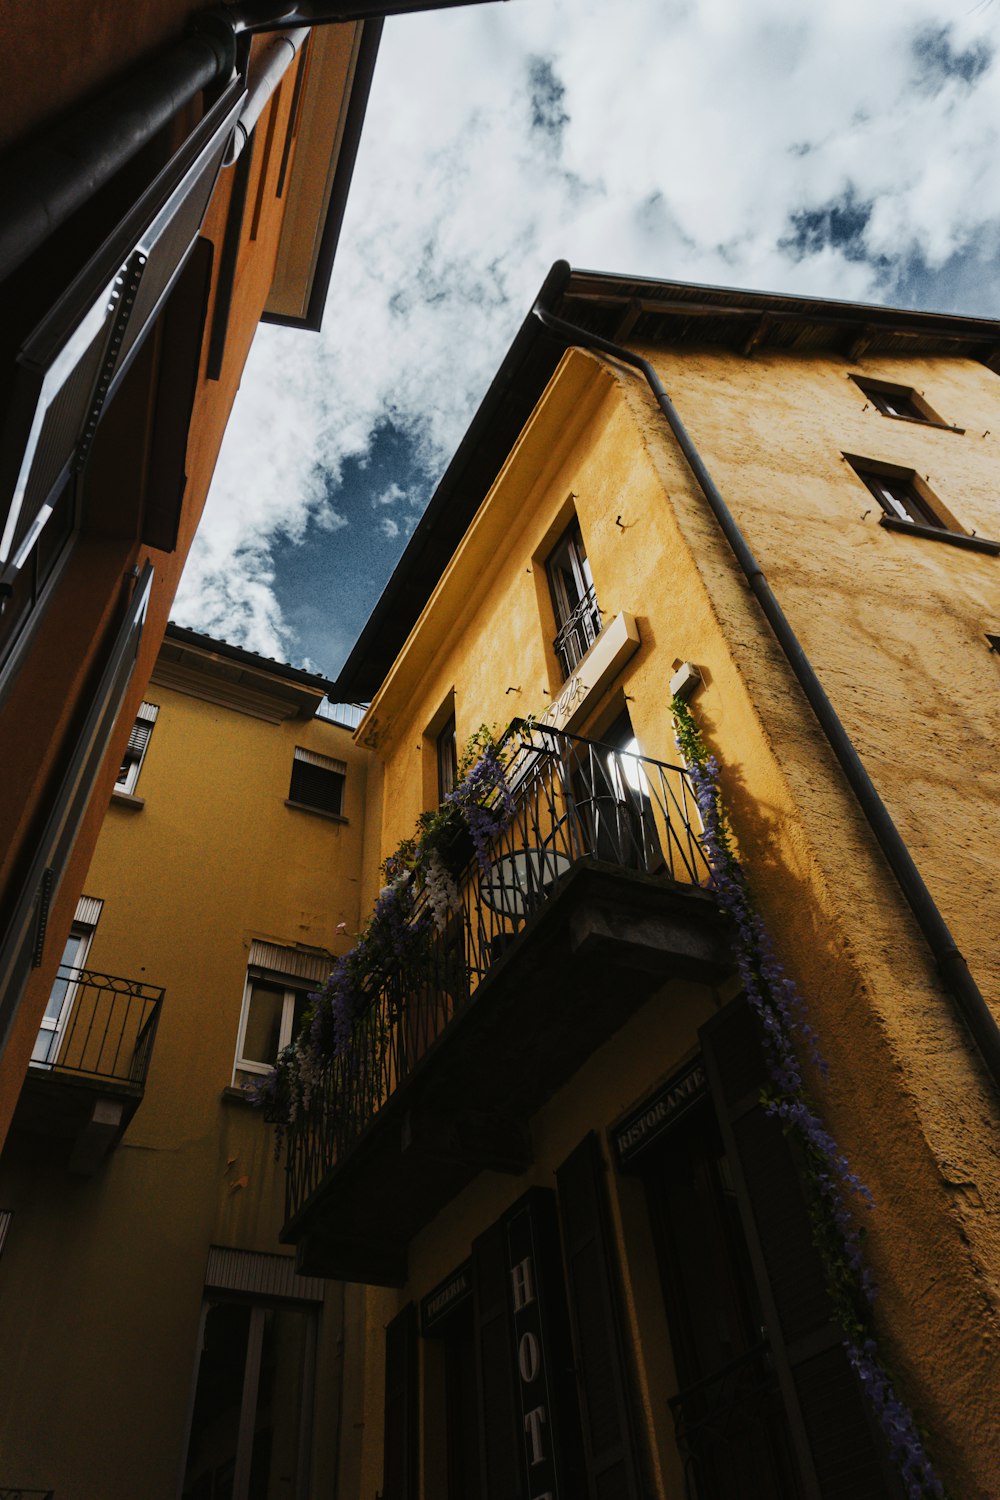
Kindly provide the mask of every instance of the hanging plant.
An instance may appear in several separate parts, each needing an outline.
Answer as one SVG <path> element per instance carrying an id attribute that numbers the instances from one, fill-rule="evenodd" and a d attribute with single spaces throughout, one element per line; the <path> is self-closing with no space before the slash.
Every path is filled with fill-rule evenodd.
<path id="1" fill-rule="evenodd" d="M 347 1051 L 379 991 L 389 982 L 399 995 L 419 988 L 431 966 L 433 934 L 443 932 L 450 914 L 460 904 L 457 878 L 474 855 L 484 873 L 488 869 L 491 843 L 510 825 L 515 804 L 507 783 L 504 754 L 485 724 L 468 741 L 458 767 L 457 784 L 437 809 L 420 814 L 415 834 L 404 840 L 382 865 L 384 882 L 365 930 L 347 955 L 336 958 L 325 986 L 312 995 L 297 1038 L 281 1052 L 274 1067 L 258 1081 L 244 1085 L 244 1094 L 276 1128 L 276 1152 L 280 1152 L 284 1132 L 307 1110 L 333 1059 Z M 426 904 L 418 911 L 417 899 L 423 892 Z"/>
<path id="2" fill-rule="evenodd" d="M 746 875 L 737 857 L 719 785 L 719 762 L 711 756 L 687 704 L 675 696 L 671 705 L 677 743 L 688 767 L 703 826 L 701 841 L 710 869 L 709 888 L 733 924 L 735 957 L 746 998 L 761 1023 L 769 1085 L 761 1100 L 766 1112 L 780 1120 L 800 1163 L 816 1247 L 820 1253 L 835 1314 L 845 1334 L 844 1346 L 878 1421 L 910 1500 L 942 1499 L 946 1493 L 926 1451 L 914 1417 L 899 1396 L 880 1352 L 873 1314 L 875 1287 L 863 1255 L 863 1232 L 850 1208 L 855 1202 L 870 1210 L 874 1201 L 819 1116 L 803 1080 L 798 1048 L 802 1047 L 824 1079 L 828 1070 L 798 991 L 779 961 L 765 923 L 754 903 Z"/>

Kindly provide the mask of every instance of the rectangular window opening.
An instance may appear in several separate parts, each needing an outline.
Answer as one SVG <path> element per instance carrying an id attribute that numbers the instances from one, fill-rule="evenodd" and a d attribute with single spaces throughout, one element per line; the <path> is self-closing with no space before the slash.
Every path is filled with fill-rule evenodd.
<path id="1" fill-rule="evenodd" d="M 574 519 L 547 559 L 546 566 L 557 630 L 553 645 L 564 680 L 568 679 L 597 638 L 602 628 L 601 613 L 597 600 L 591 571 L 578 521 Z"/>
<path id="2" fill-rule="evenodd" d="M 438 794 L 438 802 L 443 802 L 456 786 L 458 764 L 456 722 L 453 712 L 436 737 Z"/>
<path id="3" fill-rule="evenodd" d="M 146 755 L 150 739 L 159 711 L 159 706 L 144 701 L 139 708 L 120 767 L 114 791 L 129 794 L 133 793 Z"/>
<path id="4" fill-rule="evenodd" d="M 280 1052 L 295 1039 L 310 1003 L 309 995 L 322 987 L 332 968 L 333 957 L 323 950 L 283 947 L 274 943 L 255 940 L 251 943 L 238 1035 L 232 1083 L 237 1087 L 257 1079 L 274 1065 Z"/>
<path id="5" fill-rule="evenodd" d="M 336 817 L 342 817 L 347 763 L 296 746 L 287 801 L 294 806 Z"/>
<path id="6" fill-rule="evenodd" d="M 929 527 L 944 531 L 960 530 L 939 515 L 925 487 L 920 484 L 914 472 L 892 468 L 848 456 L 848 460 L 855 472 L 872 494 L 886 515 L 896 520 L 923 527 Z"/>
<path id="7" fill-rule="evenodd" d="M 947 426 L 940 417 L 912 387 L 874 379 L 864 378 L 855 375 L 851 377 L 870 403 L 883 415 L 934 425 Z"/>

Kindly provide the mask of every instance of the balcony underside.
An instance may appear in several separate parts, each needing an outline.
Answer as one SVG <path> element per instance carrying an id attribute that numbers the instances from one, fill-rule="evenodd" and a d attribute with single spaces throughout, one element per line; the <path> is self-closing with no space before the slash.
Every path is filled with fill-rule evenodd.
<path id="1" fill-rule="evenodd" d="M 12 1123 L 14 1131 L 53 1142 L 65 1152 L 67 1168 L 76 1174 L 91 1175 L 121 1138 L 143 1098 L 143 1086 L 119 1083 L 109 1080 L 83 1080 L 69 1076 L 57 1069 L 31 1067 L 25 1080 Z"/>
<path id="2" fill-rule="evenodd" d="M 725 926 L 712 898 L 703 890 L 591 862 L 580 862 L 482 980 L 471 1003 L 457 1015 L 381 1109 L 362 1136 L 287 1224 L 282 1239 L 298 1245 L 298 1268 L 302 1273 L 387 1286 L 405 1282 L 408 1242 L 482 1170 L 522 1173 L 532 1162 L 528 1123 L 534 1114 L 664 981 L 675 978 L 714 983 L 732 968 Z"/>

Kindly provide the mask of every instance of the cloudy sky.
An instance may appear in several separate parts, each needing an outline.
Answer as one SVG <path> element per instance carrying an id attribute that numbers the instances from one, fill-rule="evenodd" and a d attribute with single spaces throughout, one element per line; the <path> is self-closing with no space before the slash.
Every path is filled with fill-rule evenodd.
<path id="1" fill-rule="evenodd" d="M 512 0 L 387 21 L 321 335 L 260 327 L 174 614 L 184 624 L 335 676 L 553 260 L 622 273 L 1000 316 L 1000 6 L 993 0 L 559 0 Z"/>

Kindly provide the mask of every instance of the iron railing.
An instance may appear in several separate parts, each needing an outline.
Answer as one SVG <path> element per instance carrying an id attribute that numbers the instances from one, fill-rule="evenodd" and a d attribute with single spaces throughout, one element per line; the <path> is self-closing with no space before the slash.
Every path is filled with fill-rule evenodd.
<path id="1" fill-rule="evenodd" d="M 141 1089 L 146 1082 L 164 990 L 138 981 L 60 965 L 32 1057 L 32 1066 L 55 1076 L 68 1075 L 76 1079 L 127 1084 Z"/>
<path id="2" fill-rule="evenodd" d="M 534 724 L 517 722 L 502 746 L 514 812 L 509 824 L 490 844 L 485 872 L 470 850 L 456 851 L 455 899 L 441 928 L 434 923 L 426 888 L 416 897 L 408 925 L 412 942 L 406 959 L 373 985 L 370 1001 L 354 1022 L 350 1040 L 326 1065 L 287 1133 L 287 1210 L 290 1218 L 320 1184 L 328 1169 L 349 1151 L 386 1101 L 467 1006 L 474 1003 L 478 986 L 580 861 L 595 862 L 680 883 L 702 883 L 709 871 L 699 840 L 700 821 L 687 770 Z"/>
<path id="3" fill-rule="evenodd" d="M 592 584 L 557 632 L 553 644 L 565 680 L 569 678 L 585 654 L 595 642 L 602 629 L 601 613 Z"/>
<path id="4" fill-rule="evenodd" d="M 681 1392 L 670 1401 L 677 1441 L 684 1465 L 687 1500 L 771 1500 L 778 1495 L 794 1500 L 802 1493 L 791 1448 L 786 1415 L 777 1379 L 766 1344 L 758 1344 L 710 1376 Z"/>

